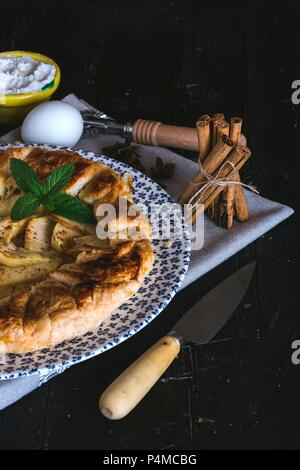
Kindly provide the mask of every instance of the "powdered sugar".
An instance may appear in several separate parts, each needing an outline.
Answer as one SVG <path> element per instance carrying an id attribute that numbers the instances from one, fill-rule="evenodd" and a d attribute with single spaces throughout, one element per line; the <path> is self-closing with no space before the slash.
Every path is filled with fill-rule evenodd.
<path id="1" fill-rule="evenodd" d="M 32 92 L 40 90 L 45 86 L 53 81 L 55 74 L 55 68 L 52 64 L 36 61 L 27 56 L 22 56 L 18 57 L 13 55 L 11 56 L 0 57 L 0 94 L 18 94 Z"/>

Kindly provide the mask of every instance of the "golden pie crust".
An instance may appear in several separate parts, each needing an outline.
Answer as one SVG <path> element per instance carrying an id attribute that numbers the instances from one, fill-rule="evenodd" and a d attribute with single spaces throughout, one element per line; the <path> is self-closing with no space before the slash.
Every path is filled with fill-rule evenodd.
<path id="1" fill-rule="evenodd" d="M 6 352 L 23 353 L 54 346 L 62 342 L 83 334 L 98 327 L 118 307 L 137 292 L 145 277 L 151 269 L 153 261 L 153 252 L 151 242 L 151 226 L 146 218 L 137 217 L 136 224 L 140 229 L 140 236 L 133 240 L 128 239 L 124 240 L 112 239 L 99 246 L 94 227 L 75 224 L 59 216 L 48 214 L 54 225 L 58 223 L 71 232 L 70 243 L 74 242 L 76 233 L 84 240 L 94 239 L 91 245 L 80 244 L 68 253 L 68 261 L 45 277 L 4 298 L 0 302 L 0 341 L 5 344 Z M 131 185 L 112 170 L 101 163 L 96 163 L 85 159 L 75 152 L 65 150 L 51 151 L 40 148 L 23 147 L 6 150 L 0 154 L 0 207 L 5 198 L 13 197 L 19 191 L 11 180 L 8 161 L 11 157 L 25 159 L 36 172 L 42 180 L 56 168 L 67 162 L 74 162 L 75 168 L 73 178 L 64 190 L 67 193 L 80 198 L 95 209 L 102 203 L 117 204 L 120 197 L 124 197 L 131 203 Z M 120 225 L 123 232 L 127 224 L 122 220 Z M 131 217 L 129 221 L 131 226 L 135 224 L 135 219 Z"/>

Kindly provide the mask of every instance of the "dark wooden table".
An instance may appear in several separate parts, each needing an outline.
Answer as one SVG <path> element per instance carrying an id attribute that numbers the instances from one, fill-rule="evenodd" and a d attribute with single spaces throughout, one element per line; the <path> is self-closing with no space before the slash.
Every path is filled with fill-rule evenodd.
<path id="1" fill-rule="evenodd" d="M 291 363 L 291 342 L 300 338 L 299 275 L 299 217 L 294 216 L 239 253 L 179 294 L 156 320 L 129 341 L 102 355 L 72 368 L 22 400 L 0 413 L 0 449 L 283 449 L 300 448 L 300 368 Z M 57 60 L 62 70 L 62 82 L 57 97 L 73 92 L 121 120 L 136 117 L 150 118 L 192 126 L 200 114 L 222 111 L 227 115 L 244 115 L 249 144 L 254 155 L 244 174 L 247 182 L 255 182 L 262 195 L 299 209 L 300 107 L 291 103 L 291 82 L 300 78 L 299 20 L 300 6 L 298 1 L 285 1 L 278 7 L 265 1 L 193 1 L 131 0 L 127 1 L 65 0 L 2 0 L 0 6 L 1 25 L 0 34 L 2 50 L 22 49 L 42 52 Z M 255 257 L 257 270 L 245 299 L 227 324 L 209 345 L 198 347 L 186 346 L 162 379 L 129 417 L 119 422 L 109 422 L 98 414 L 98 397 L 111 380 L 165 332 L 180 315 L 206 292 L 229 274 Z"/>

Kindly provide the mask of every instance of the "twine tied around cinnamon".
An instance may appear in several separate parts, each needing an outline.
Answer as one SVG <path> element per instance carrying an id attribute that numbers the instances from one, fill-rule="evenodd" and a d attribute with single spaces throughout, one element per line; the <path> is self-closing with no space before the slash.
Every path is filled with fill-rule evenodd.
<path id="1" fill-rule="evenodd" d="M 225 187 L 231 184 L 239 185 L 248 189 L 257 194 L 260 192 L 252 185 L 245 184 L 240 181 L 232 180 L 228 180 L 228 177 L 220 178 L 218 177 L 226 165 L 230 165 L 233 171 L 236 170 L 235 165 L 231 162 L 227 160 L 220 167 L 216 175 L 214 176 L 207 172 L 203 167 L 201 162 L 199 162 L 199 170 L 205 177 L 207 181 L 196 183 L 190 182 L 194 186 L 201 186 L 191 198 L 187 202 L 188 205 L 192 204 L 192 203 L 196 198 L 196 202 L 191 206 L 191 210 L 195 208 L 199 202 L 198 201 L 201 195 L 213 185 L 221 186 Z"/>

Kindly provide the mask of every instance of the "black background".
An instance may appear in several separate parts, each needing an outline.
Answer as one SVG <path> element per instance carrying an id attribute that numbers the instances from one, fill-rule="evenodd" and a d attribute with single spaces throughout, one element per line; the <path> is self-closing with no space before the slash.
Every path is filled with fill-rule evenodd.
<path id="1" fill-rule="evenodd" d="M 253 1 L 113 0 L 36 0 L 0 0 L 0 50 L 24 49 L 41 52 L 55 59 L 62 68 L 62 81 L 57 98 L 73 92 L 120 120 L 142 117 L 191 126 L 202 113 L 224 112 L 227 116 L 240 115 L 245 118 L 245 130 L 253 157 L 244 172 L 245 182 L 254 182 L 263 196 L 291 205 L 296 211 L 295 215 L 178 295 L 160 317 L 129 341 L 94 359 L 76 366 L 17 403 L 0 413 L 0 449 L 296 449 L 300 447 L 300 368 L 291 364 L 291 342 L 300 338 L 299 281 L 299 209 L 300 107 L 291 103 L 291 82 L 300 78 L 300 50 L 299 45 L 300 5 L 298 1 L 271 2 Z M 111 380 L 166 331 L 183 312 L 213 286 L 236 269 L 254 258 L 257 262 L 257 269 L 246 298 L 212 343 L 201 347 L 186 346 L 163 378 L 132 414 L 121 422 L 109 422 L 98 414 L 98 397 Z"/>

